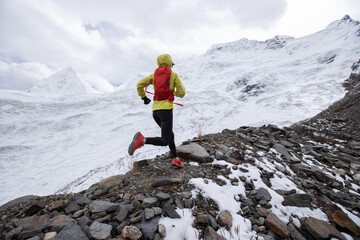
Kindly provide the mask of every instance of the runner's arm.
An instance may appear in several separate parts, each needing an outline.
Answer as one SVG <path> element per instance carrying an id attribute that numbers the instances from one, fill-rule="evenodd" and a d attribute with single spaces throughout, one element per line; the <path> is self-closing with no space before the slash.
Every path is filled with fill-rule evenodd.
<path id="1" fill-rule="evenodd" d="M 185 88 L 180 79 L 178 75 L 179 74 L 175 74 L 175 80 L 174 78 L 175 88 L 174 95 L 177 97 L 183 98 L 184 97 L 186 92 Z"/>
<path id="2" fill-rule="evenodd" d="M 144 78 L 137 82 L 136 88 L 137 86 L 137 91 L 138 95 L 142 98 L 144 98 L 146 95 L 144 88 L 146 88 L 149 84 L 153 84 L 154 76 L 154 74 L 150 74 L 150 75 Z"/>

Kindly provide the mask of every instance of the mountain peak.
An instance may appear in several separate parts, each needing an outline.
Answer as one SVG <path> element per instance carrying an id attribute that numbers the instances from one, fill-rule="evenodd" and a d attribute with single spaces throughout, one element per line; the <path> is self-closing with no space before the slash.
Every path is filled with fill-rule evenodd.
<path id="1" fill-rule="evenodd" d="M 337 20 L 331 23 L 327 26 L 327 29 L 340 27 L 345 26 L 360 26 L 360 21 L 355 20 L 350 17 L 350 16 L 346 14 L 339 20 Z"/>

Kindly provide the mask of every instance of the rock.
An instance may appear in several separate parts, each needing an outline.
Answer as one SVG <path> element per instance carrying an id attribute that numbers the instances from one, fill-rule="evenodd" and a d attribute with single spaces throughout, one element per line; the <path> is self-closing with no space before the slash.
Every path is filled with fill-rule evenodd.
<path id="1" fill-rule="evenodd" d="M 159 187 L 167 185 L 172 185 L 176 184 L 181 183 L 181 179 L 166 177 L 168 176 L 161 176 L 154 178 L 152 181 L 152 187 Z"/>
<path id="2" fill-rule="evenodd" d="M 73 215 L 73 218 L 77 218 L 81 217 L 84 213 L 84 210 L 80 210 L 76 211 Z"/>
<path id="3" fill-rule="evenodd" d="M 84 229 L 85 226 L 89 226 L 92 222 L 88 217 L 84 216 L 83 216 L 78 219 L 78 223 L 79 223 L 82 229 Z"/>
<path id="4" fill-rule="evenodd" d="M 49 240 L 53 238 L 57 235 L 57 232 L 47 232 L 47 234 L 46 232 L 43 240 Z"/>
<path id="5" fill-rule="evenodd" d="M 18 238 L 17 237 L 19 234 L 23 229 L 22 227 L 18 227 L 14 229 L 13 229 L 6 234 L 5 236 L 5 240 L 10 240 L 14 238 Z"/>
<path id="6" fill-rule="evenodd" d="M 172 219 L 177 218 L 181 218 L 180 216 L 171 205 L 170 203 L 164 203 L 162 208 L 163 210 L 164 216 L 172 218 Z"/>
<path id="7" fill-rule="evenodd" d="M 89 230 L 90 232 L 91 237 L 92 237 L 96 239 L 107 239 L 111 237 L 111 231 L 113 227 L 113 226 L 106 224 L 100 223 L 96 221 L 94 221 L 90 226 Z"/>
<path id="8" fill-rule="evenodd" d="M 68 223 L 55 237 L 50 240 L 67 240 L 71 239 L 82 240 L 88 240 L 87 236 L 85 234 L 80 227 L 76 222 L 71 222 L 73 223 Z"/>
<path id="9" fill-rule="evenodd" d="M 119 204 L 111 203 L 113 202 L 101 201 L 94 201 L 90 204 L 89 209 L 91 212 L 92 213 L 107 212 L 111 212 L 117 210 L 119 208 Z"/>
<path id="10" fill-rule="evenodd" d="M 291 159 L 291 157 L 288 151 L 283 145 L 279 144 L 275 144 L 273 147 L 275 150 L 284 156 L 285 156 L 285 157 L 289 162 Z"/>
<path id="11" fill-rule="evenodd" d="M 50 212 L 55 211 L 61 211 L 65 206 L 66 208 L 67 204 L 64 200 L 59 200 L 54 202 L 49 206 L 49 210 Z"/>
<path id="12" fill-rule="evenodd" d="M 342 240 L 346 240 L 346 238 L 334 227 L 328 223 L 324 221 L 310 217 L 306 219 L 302 226 L 303 229 L 310 234 L 316 239 L 329 239 L 335 237 Z"/>
<path id="13" fill-rule="evenodd" d="M 29 207 L 24 211 L 25 215 L 30 216 L 35 214 L 39 211 L 45 207 L 45 202 L 42 200 L 39 201 Z"/>
<path id="14" fill-rule="evenodd" d="M 117 175 L 109 177 L 104 179 L 100 182 L 92 185 L 93 186 L 90 186 L 89 190 L 97 188 L 105 189 L 109 189 L 114 188 L 122 184 L 126 178 L 125 175 L 119 174 L 121 175 Z"/>
<path id="15" fill-rule="evenodd" d="M 160 217 L 161 216 L 157 216 L 149 220 L 146 220 L 145 218 L 145 214 L 143 211 L 142 216 L 142 220 L 139 225 L 139 227 L 143 235 L 142 239 L 147 239 L 152 240 L 154 237 L 157 231 Z"/>
<path id="16" fill-rule="evenodd" d="M 141 194 L 136 194 L 134 197 L 134 199 L 140 202 L 144 202 L 143 201 L 145 198 L 146 197 Z"/>
<path id="17" fill-rule="evenodd" d="M 257 209 L 257 214 L 261 217 L 268 217 L 268 216 L 271 212 L 268 210 L 264 208 L 261 207 Z"/>
<path id="18" fill-rule="evenodd" d="M 163 224 L 159 224 L 158 227 L 158 231 L 161 237 L 161 238 L 165 238 L 166 236 L 166 229 L 164 225 Z"/>
<path id="19" fill-rule="evenodd" d="M 133 226 L 127 226 L 122 230 L 121 234 L 124 239 L 137 240 L 138 240 L 142 237 L 142 233 L 141 232 L 137 227 Z"/>
<path id="20" fill-rule="evenodd" d="M 184 199 L 188 199 L 192 197 L 192 193 L 190 192 L 182 192 L 181 194 L 180 192 L 180 197 Z"/>
<path id="21" fill-rule="evenodd" d="M 358 225 L 346 214 L 337 206 L 333 204 L 327 202 L 326 207 L 326 213 L 330 221 L 343 228 L 347 228 L 350 232 L 356 236 L 360 236 L 360 229 Z"/>
<path id="22" fill-rule="evenodd" d="M 155 213 L 153 209 L 151 208 L 145 208 L 145 219 L 148 220 L 152 219 L 155 215 Z"/>
<path id="23" fill-rule="evenodd" d="M 282 204 L 285 206 L 289 206 L 304 207 L 311 207 L 312 198 L 310 195 L 306 194 L 295 194 L 291 195 L 288 195 L 284 196 L 284 200 Z"/>
<path id="24" fill-rule="evenodd" d="M 124 221 L 127 217 L 129 212 L 131 209 L 130 205 L 124 205 L 126 206 L 122 206 L 119 212 L 115 217 L 116 220 L 120 223 Z"/>
<path id="25" fill-rule="evenodd" d="M 25 195 L 27 196 L 20 197 L 10 201 L 0 206 L 0 212 L 5 211 L 7 208 L 21 203 L 32 200 L 39 199 L 39 196 L 31 195 Z"/>
<path id="26" fill-rule="evenodd" d="M 224 153 L 220 151 L 216 150 L 215 153 L 215 158 L 218 160 L 225 160 L 225 158 L 226 158 Z"/>
<path id="27" fill-rule="evenodd" d="M 224 237 L 216 233 L 216 231 L 210 226 L 209 226 L 205 229 L 204 236 L 204 240 L 227 240 Z"/>
<path id="28" fill-rule="evenodd" d="M 153 207 L 153 208 L 155 215 L 156 216 L 162 214 L 162 209 L 158 207 Z"/>
<path id="29" fill-rule="evenodd" d="M 155 197 L 162 201 L 169 199 L 170 199 L 170 195 L 166 193 L 162 192 L 160 192 L 156 194 Z"/>
<path id="30" fill-rule="evenodd" d="M 79 210 L 80 210 L 80 206 L 74 202 L 71 202 L 65 209 L 65 213 L 68 214 L 72 214 Z"/>
<path id="31" fill-rule="evenodd" d="M 232 216 L 229 212 L 225 211 L 221 211 L 218 217 L 218 219 L 219 225 L 224 227 L 228 230 L 230 230 L 232 225 Z"/>
<path id="32" fill-rule="evenodd" d="M 40 229 L 33 229 L 29 230 L 25 230 L 21 231 L 18 235 L 18 239 L 27 239 L 33 237 L 37 235 L 41 235 L 42 234 L 42 230 Z"/>
<path id="33" fill-rule="evenodd" d="M 356 173 L 358 174 L 353 175 L 353 179 L 359 182 L 360 184 L 360 173 Z"/>
<path id="34" fill-rule="evenodd" d="M 210 155 L 205 149 L 205 148 L 196 143 L 191 143 L 187 145 L 182 145 L 177 147 L 177 152 L 178 156 L 184 159 L 187 159 L 198 162 L 203 163 L 211 162 L 212 160 L 211 156 Z"/>
<path id="35" fill-rule="evenodd" d="M 87 197 L 83 196 L 79 198 L 74 202 L 77 204 L 81 206 L 83 206 L 90 203 L 91 202 Z"/>
<path id="36" fill-rule="evenodd" d="M 46 214 L 47 215 L 35 216 L 29 217 L 17 220 L 15 220 L 15 226 L 17 227 L 21 227 L 25 230 L 32 229 L 44 229 L 47 225 L 48 221 L 50 220 L 50 216 Z"/>
<path id="37" fill-rule="evenodd" d="M 42 239 L 38 236 L 35 236 L 31 238 L 26 239 L 29 240 L 40 240 Z"/>
<path id="38" fill-rule="evenodd" d="M 144 208 L 148 208 L 155 207 L 159 206 L 160 202 L 159 201 L 156 197 L 148 197 L 150 198 L 145 198 L 142 204 L 143 209 Z"/>
<path id="39" fill-rule="evenodd" d="M 207 226 L 209 223 L 210 219 L 209 216 L 211 215 L 205 214 L 198 214 L 195 219 L 194 221 L 196 225 L 203 225 Z"/>
<path id="40" fill-rule="evenodd" d="M 69 223 L 71 223 L 75 222 L 75 220 L 66 215 L 59 215 L 52 219 L 51 219 L 49 223 L 48 224 L 48 229 L 51 231 L 59 232 L 63 227 Z"/>
<path id="41" fill-rule="evenodd" d="M 265 224 L 268 228 L 277 234 L 282 237 L 287 238 L 290 236 L 290 232 L 287 228 L 287 227 L 274 213 L 270 213 L 266 219 Z"/>
<path id="42" fill-rule="evenodd" d="M 256 195 L 254 196 L 258 201 L 263 200 L 265 200 L 267 202 L 271 200 L 271 196 L 267 189 L 263 188 L 259 188 L 257 191 Z"/>
<path id="43" fill-rule="evenodd" d="M 289 223 L 288 226 L 288 228 L 290 232 L 290 236 L 295 240 L 305 240 L 307 239 L 303 236 L 302 235 L 296 228 L 293 224 Z"/>

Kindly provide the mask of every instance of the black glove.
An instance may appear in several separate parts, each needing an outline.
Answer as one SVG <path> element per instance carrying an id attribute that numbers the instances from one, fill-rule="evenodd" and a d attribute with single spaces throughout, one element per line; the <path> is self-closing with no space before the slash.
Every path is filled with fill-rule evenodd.
<path id="1" fill-rule="evenodd" d="M 146 97 L 144 97 L 141 99 L 145 102 L 143 103 L 146 104 L 146 105 L 150 103 L 152 101 L 150 99 L 145 96 Z"/>

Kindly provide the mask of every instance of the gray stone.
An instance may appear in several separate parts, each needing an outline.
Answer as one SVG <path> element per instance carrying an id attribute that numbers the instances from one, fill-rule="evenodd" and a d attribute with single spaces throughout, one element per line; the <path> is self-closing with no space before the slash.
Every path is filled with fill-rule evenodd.
<path id="1" fill-rule="evenodd" d="M 73 214 L 73 218 L 79 218 L 80 217 L 84 214 L 84 210 L 79 210 Z"/>
<path id="2" fill-rule="evenodd" d="M 159 207 L 153 207 L 154 212 L 156 216 L 162 214 L 162 209 Z"/>
<path id="3" fill-rule="evenodd" d="M 142 221 L 140 222 L 139 227 L 143 235 L 142 239 L 154 239 L 154 237 L 157 231 L 160 217 L 161 216 L 157 216 L 149 220 L 146 220 L 145 218 L 145 214 L 143 211 L 142 217 Z"/>
<path id="4" fill-rule="evenodd" d="M 285 206 L 289 206 L 304 207 L 311 207 L 312 198 L 310 195 L 306 194 L 295 194 L 291 195 L 288 195 L 284 196 L 284 200 L 282 204 Z"/>
<path id="5" fill-rule="evenodd" d="M 275 150 L 284 156 L 285 156 L 285 158 L 289 161 L 291 161 L 291 157 L 288 151 L 283 145 L 279 144 L 275 144 L 273 147 Z"/>
<path id="6" fill-rule="evenodd" d="M 212 159 L 209 153 L 203 147 L 196 143 L 191 143 L 187 145 L 182 145 L 178 147 L 177 148 L 177 152 L 178 156 L 182 158 L 187 159 L 198 162 L 203 163 L 211 162 L 213 160 Z"/>
<path id="7" fill-rule="evenodd" d="M 42 234 L 42 230 L 40 229 L 30 229 L 32 230 L 27 230 L 21 231 L 18 235 L 18 239 L 27 239 L 35 236 L 38 235 Z"/>
<path id="8" fill-rule="evenodd" d="M 159 202 L 160 203 L 158 199 L 155 197 L 148 197 L 150 198 L 145 198 L 142 204 L 142 207 L 145 208 L 149 208 L 159 206 Z"/>
<path id="9" fill-rule="evenodd" d="M 116 220 L 120 223 L 124 221 L 126 219 L 131 208 L 130 205 L 124 205 L 126 206 L 122 206 L 119 212 L 115 217 Z"/>
<path id="10" fill-rule="evenodd" d="M 50 240 L 67 240 L 71 239 L 84 240 L 88 240 L 87 236 L 85 234 L 80 227 L 76 222 L 72 222 L 74 223 L 69 223 L 53 238 Z"/>
<path id="11" fill-rule="evenodd" d="M 303 236 L 301 234 L 296 228 L 293 224 L 289 223 L 288 226 L 288 228 L 290 232 L 290 236 L 295 240 L 305 240 L 307 239 Z"/>
<path id="12" fill-rule="evenodd" d="M 124 182 L 126 178 L 125 175 L 123 175 L 119 174 L 121 175 L 117 175 L 109 177 L 104 179 L 100 182 L 92 185 L 92 186 L 89 187 L 88 191 L 92 191 L 92 189 L 95 189 L 100 188 L 105 190 L 106 189 L 110 189 L 118 186 Z"/>
<path id="13" fill-rule="evenodd" d="M 79 198 L 75 201 L 78 205 L 82 206 L 90 203 L 91 202 L 90 199 L 86 198 L 88 197 L 83 196 Z"/>
<path id="14" fill-rule="evenodd" d="M 151 208 L 145 208 L 145 219 L 148 220 L 152 219 L 155 215 L 155 213 L 153 209 Z"/>
<path id="15" fill-rule="evenodd" d="M 18 227 L 14 229 L 13 229 L 6 234 L 5 236 L 5 240 L 10 240 L 14 238 L 18 238 L 16 237 L 20 234 L 23 229 L 22 227 Z"/>
<path id="16" fill-rule="evenodd" d="M 91 213 L 107 212 L 111 212 L 117 210 L 119 208 L 119 204 L 116 204 L 111 202 L 103 201 L 93 201 L 90 205 L 89 210 L 90 208 Z"/>
<path id="17" fill-rule="evenodd" d="M 69 223 L 71 223 L 75 222 L 75 220 L 66 215 L 59 215 L 50 220 L 50 221 L 48 225 L 49 230 L 52 231 L 59 232 L 63 227 Z"/>
<path id="18" fill-rule="evenodd" d="M 302 226 L 303 229 L 309 233 L 316 239 L 329 239 L 335 237 L 342 240 L 346 240 L 346 238 L 334 227 L 328 223 L 324 221 L 310 217 L 306 219 Z"/>
<path id="19" fill-rule="evenodd" d="M 50 216 L 46 214 L 47 215 L 35 216 L 29 217 L 17 220 L 15 220 L 15 226 L 20 227 L 21 227 L 25 230 L 32 229 L 44 229 L 47 225 L 48 221 L 50 220 Z"/>
<path id="20" fill-rule="evenodd" d="M 96 239 L 107 239 L 111 237 L 111 231 L 113 227 L 113 226 L 106 224 L 100 223 L 96 221 L 94 221 L 90 226 L 89 230 L 90 232 L 91 237 L 92 237 Z"/>
<path id="21" fill-rule="evenodd" d="M 215 158 L 218 160 L 225 160 L 225 158 L 226 158 L 224 153 L 220 151 L 216 150 L 215 153 Z"/>
<path id="22" fill-rule="evenodd" d="M 256 195 L 254 196 L 259 202 L 259 200 L 263 200 L 267 201 L 267 202 L 271 200 L 271 196 L 267 189 L 263 188 L 259 188 L 257 191 Z"/>
<path id="23" fill-rule="evenodd" d="M 155 197 L 162 201 L 165 200 L 170 199 L 170 195 L 166 193 L 162 192 L 160 192 L 156 194 Z"/>
<path id="24" fill-rule="evenodd" d="M 192 208 L 194 206 L 194 202 L 193 199 L 185 199 L 184 202 L 184 207 L 187 208 Z"/>
<path id="25" fill-rule="evenodd" d="M 181 218 L 180 216 L 171 205 L 170 203 L 164 203 L 163 207 L 163 211 L 164 215 L 165 216 L 169 217 L 173 219 L 176 218 Z"/>
<path id="26" fill-rule="evenodd" d="M 78 219 L 78 223 L 79 223 L 82 229 L 84 229 L 85 226 L 89 226 L 92 222 L 88 217 L 84 216 L 83 216 Z"/>
<path id="27" fill-rule="evenodd" d="M 152 181 L 152 187 L 159 187 L 167 185 L 172 185 L 181 183 L 181 179 L 166 177 L 168 176 L 161 176 L 154 178 Z"/>
<path id="28" fill-rule="evenodd" d="M 25 195 L 27 196 L 20 197 L 10 201 L 0 206 L 0 211 L 5 211 L 7 208 L 18 204 L 21 203 L 32 200 L 40 198 L 38 197 L 40 196 L 30 195 Z"/>
<path id="29" fill-rule="evenodd" d="M 49 240 L 53 238 L 57 235 L 57 232 L 47 232 L 47 234 L 46 232 L 43 240 Z"/>
<path id="30" fill-rule="evenodd" d="M 33 237 L 26 240 L 40 240 L 42 239 L 38 236 L 35 236 Z"/>
<path id="31" fill-rule="evenodd" d="M 80 209 L 79 205 L 74 202 L 71 202 L 65 209 L 65 213 L 68 214 L 72 214 L 79 210 L 80 210 Z"/>

